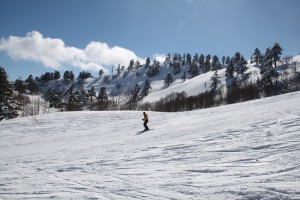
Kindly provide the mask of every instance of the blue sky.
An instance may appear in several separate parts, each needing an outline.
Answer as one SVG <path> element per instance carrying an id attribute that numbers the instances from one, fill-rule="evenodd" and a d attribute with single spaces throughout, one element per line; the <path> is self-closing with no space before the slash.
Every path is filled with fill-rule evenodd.
<path id="1" fill-rule="evenodd" d="M 148 57 L 152 59 L 170 53 L 210 54 L 220 56 L 232 56 L 238 51 L 248 60 L 257 47 L 264 53 L 266 48 L 271 47 L 277 42 L 282 46 L 284 55 L 296 55 L 300 53 L 300 0 L 294 0 L 158 0 L 21 0 L 0 0 L 0 66 L 4 67 L 10 79 L 14 80 L 20 76 L 26 79 L 29 75 L 38 76 L 46 72 L 73 70 L 76 77 L 80 71 L 88 71 L 95 75 L 102 67 L 108 74 L 112 65 L 116 66 L 120 64 L 127 67 L 131 58 L 142 61 Z"/>

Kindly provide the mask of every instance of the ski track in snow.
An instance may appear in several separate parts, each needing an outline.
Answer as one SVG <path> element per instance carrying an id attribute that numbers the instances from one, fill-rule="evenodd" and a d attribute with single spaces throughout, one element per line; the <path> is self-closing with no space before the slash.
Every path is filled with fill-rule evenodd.
<path id="1" fill-rule="evenodd" d="M 50 114 L 4 121 L 0 123 L 0 199 L 7 199 L 300 199 L 300 111 L 299 107 L 300 92 L 242 103 L 189 112 L 169 113 L 149 112 L 149 127 L 155 129 L 136 136 L 137 131 L 142 130 L 142 112 L 129 111 L 107 112 L 75 112 Z"/>

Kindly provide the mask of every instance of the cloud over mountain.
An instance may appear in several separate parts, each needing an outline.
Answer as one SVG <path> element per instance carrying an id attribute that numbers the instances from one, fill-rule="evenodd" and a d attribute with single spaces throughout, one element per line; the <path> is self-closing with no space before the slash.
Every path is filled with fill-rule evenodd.
<path id="1" fill-rule="evenodd" d="M 42 34 L 37 31 L 30 32 L 24 37 L 11 36 L 7 38 L 1 38 L 0 43 L 0 51 L 5 52 L 13 59 L 20 60 L 32 61 L 54 69 L 61 69 L 67 66 L 72 66 L 76 68 L 80 68 L 82 70 L 91 70 L 95 71 L 100 69 L 109 70 L 113 64 L 114 66 L 122 65 L 127 66 L 131 59 L 138 60 L 143 63 L 144 58 L 139 58 L 133 51 L 117 46 L 110 47 L 105 43 L 93 41 L 88 44 L 84 49 L 66 46 L 63 40 L 55 38 L 44 37 Z"/>

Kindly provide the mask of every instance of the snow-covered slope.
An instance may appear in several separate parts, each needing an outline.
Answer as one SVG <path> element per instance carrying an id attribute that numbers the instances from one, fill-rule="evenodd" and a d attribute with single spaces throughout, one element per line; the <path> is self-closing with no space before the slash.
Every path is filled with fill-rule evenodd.
<path id="1" fill-rule="evenodd" d="M 137 135 L 142 128 L 142 112 L 129 111 L 109 112 L 77 112 L 55 113 L 0 122 L 0 199 L 189 199 L 300 199 L 300 91 L 270 98 L 190 112 L 170 113 L 149 112 L 149 127 L 153 130 Z"/>

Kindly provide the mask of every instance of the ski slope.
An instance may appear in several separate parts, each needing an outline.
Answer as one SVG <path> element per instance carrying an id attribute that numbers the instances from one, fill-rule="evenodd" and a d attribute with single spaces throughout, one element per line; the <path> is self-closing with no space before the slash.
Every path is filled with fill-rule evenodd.
<path id="1" fill-rule="evenodd" d="M 279 96 L 219 107 L 188 112 L 170 113 L 148 112 L 150 121 L 148 126 L 153 130 L 137 135 L 143 128 L 142 121 L 142 112 L 130 111 L 106 112 L 76 112 L 54 113 L 0 122 L 0 199 L 161 199 L 300 199 L 300 91 Z"/>

